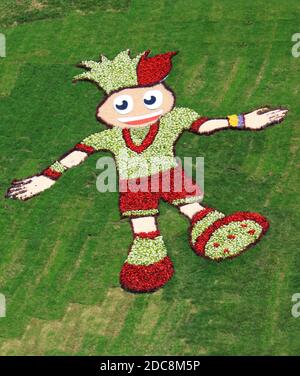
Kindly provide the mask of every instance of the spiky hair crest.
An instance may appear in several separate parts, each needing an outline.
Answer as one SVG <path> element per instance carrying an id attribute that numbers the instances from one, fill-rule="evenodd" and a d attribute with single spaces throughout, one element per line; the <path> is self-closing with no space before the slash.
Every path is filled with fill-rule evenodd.
<path id="1" fill-rule="evenodd" d="M 130 50 L 126 50 L 119 53 L 114 59 L 110 60 L 102 54 L 100 62 L 92 61 L 83 61 L 78 65 L 89 70 L 74 77 L 74 81 L 81 80 L 88 80 L 94 82 L 108 94 L 116 90 L 127 87 L 138 85 L 137 74 L 137 66 L 142 54 L 137 55 L 135 58 L 131 59 L 130 54 Z"/>

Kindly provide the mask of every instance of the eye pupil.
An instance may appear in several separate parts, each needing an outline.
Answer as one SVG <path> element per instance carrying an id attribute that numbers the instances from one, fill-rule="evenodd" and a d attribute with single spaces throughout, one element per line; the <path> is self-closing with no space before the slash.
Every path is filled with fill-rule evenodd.
<path id="1" fill-rule="evenodd" d="M 159 108 L 163 101 L 163 95 L 161 91 L 157 90 L 150 90 L 145 93 L 143 98 L 145 107 L 151 110 L 153 110 Z"/>
<path id="2" fill-rule="evenodd" d="M 151 105 L 155 103 L 156 101 L 156 97 L 152 95 L 150 98 L 151 99 L 146 99 L 145 97 L 144 102 L 146 105 Z"/>
<path id="3" fill-rule="evenodd" d="M 124 110 L 128 107 L 128 103 L 125 99 L 124 101 L 123 99 L 122 104 L 116 104 L 116 108 L 120 110 Z"/>

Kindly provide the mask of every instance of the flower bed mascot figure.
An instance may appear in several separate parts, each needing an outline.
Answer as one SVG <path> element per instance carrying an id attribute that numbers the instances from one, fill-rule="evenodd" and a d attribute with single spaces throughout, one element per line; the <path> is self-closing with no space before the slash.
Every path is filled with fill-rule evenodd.
<path id="1" fill-rule="evenodd" d="M 134 58 L 130 57 L 129 51 L 122 51 L 112 61 L 103 56 L 100 62 L 84 61 L 80 65 L 88 70 L 74 78 L 77 80 L 88 80 L 97 84 L 107 94 L 97 109 L 97 119 L 107 125 L 108 129 L 88 136 L 65 155 L 39 174 L 23 180 L 13 181 L 7 193 L 7 197 L 26 200 L 53 186 L 65 171 L 80 164 L 90 155 L 101 150 L 108 150 L 114 155 L 119 173 L 120 209 L 122 216 L 130 218 L 134 238 L 127 258 L 120 273 L 120 283 L 124 289 L 134 292 L 152 292 L 164 286 L 174 273 L 173 265 L 157 226 L 158 205 L 160 198 L 179 209 L 190 221 L 189 234 L 191 248 L 200 256 L 216 261 L 232 258 L 237 256 L 254 244 L 266 233 L 269 225 L 266 219 L 258 213 L 238 212 L 228 215 L 214 209 L 201 205 L 203 194 L 197 184 L 187 176 L 175 158 L 173 145 L 185 130 L 201 135 L 209 135 L 225 129 L 240 130 L 260 130 L 272 124 L 282 122 L 288 110 L 263 108 L 249 113 L 228 116 L 222 119 L 211 119 L 201 116 L 193 110 L 175 106 L 175 95 L 164 82 L 171 70 L 174 51 L 150 57 L 149 50 Z M 165 190 L 163 182 L 165 176 L 169 177 L 169 187 Z M 129 166 L 123 161 L 127 159 L 139 162 Z M 155 187 L 149 182 L 157 181 Z M 183 187 L 178 190 L 178 184 Z M 138 185 L 139 189 L 132 189 Z"/>

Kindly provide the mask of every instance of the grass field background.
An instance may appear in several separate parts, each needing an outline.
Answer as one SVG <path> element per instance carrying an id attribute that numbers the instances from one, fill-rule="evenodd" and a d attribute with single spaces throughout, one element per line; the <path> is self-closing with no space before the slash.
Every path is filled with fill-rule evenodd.
<path id="1" fill-rule="evenodd" d="M 299 31 L 300 5 L 297 0 L 281 1 L 152 0 L 94 1 L 5 1 L 0 4 L 0 31 L 6 35 L 7 57 L 0 59 L 0 290 L 7 298 L 7 317 L 0 319 L 0 355 L 64 354 L 87 355 L 105 354 L 211 355 L 259 354 L 296 355 L 300 350 L 300 320 L 291 316 L 291 296 L 300 290 L 299 222 L 300 218 L 299 196 L 300 90 L 300 60 L 291 55 L 291 35 Z M 134 54 L 150 48 L 156 53 L 179 49 L 168 83 L 177 93 L 177 104 L 193 108 L 203 115 L 220 117 L 232 113 L 251 110 L 264 105 L 287 106 L 290 111 L 286 122 L 263 132 L 221 132 L 210 137 L 200 137 L 186 132 L 175 147 L 179 156 L 205 156 L 205 203 L 227 213 L 238 210 L 257 211 L 267 216 L 271 223 L 270 232 L 257 246 L 239 258 L 218 264 L 197 257 L 188 246 L 187 221 L 173 208 L 162 203 L 159 223 L 176 270 L 175 276 L 162 290 L 150 295 L 132 295 L 120 289 L 118 275 L 131 241 L 129 221 L 119 219 L 118 194 L 97 192 L 95 185 L 97 175 L 95 154 L 84 165 L 68 172 L 52 189 L 25 203 L 3 199 L 12 178 L 22 178 L 40 171 L 84 137 L 105 127 L 96 122 L 95 109 L 103 95 L 90 83 L 71 84 L 72 77 L 81 71 L 74 65 L 83 59 L 97 59 L 101 52 L 111 58 L 128 47 Z"/>

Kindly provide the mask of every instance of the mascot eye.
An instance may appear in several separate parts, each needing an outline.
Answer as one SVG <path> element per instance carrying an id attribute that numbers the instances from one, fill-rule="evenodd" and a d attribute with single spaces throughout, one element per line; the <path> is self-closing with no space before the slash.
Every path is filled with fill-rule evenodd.
<path id="1" fill-rule="evenodd" d="M 123 95 L 119 96 L 114 99 L 114 107 L 117 112 L 121 114 L 126 114 L 132 111 L 133 107 L 133 100 L 131 96 L 127 95 Z"/>
<path id="2" fill-rule="evenodd" d="M 161 92 L 162 91 L 156 90 L 149 90 L 151 91 L 147 91 L 144 95 L 144 102 L 145 106 L 149 109 L 155 109 L 161 106 L 163 100 L 163 96 Z"/>

